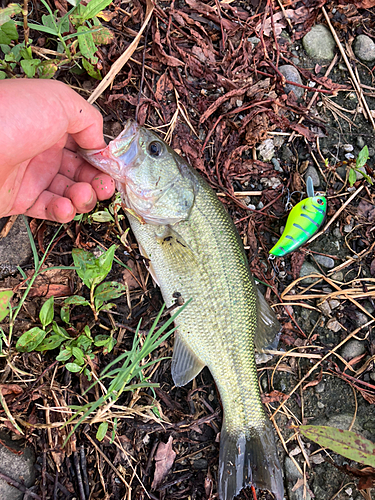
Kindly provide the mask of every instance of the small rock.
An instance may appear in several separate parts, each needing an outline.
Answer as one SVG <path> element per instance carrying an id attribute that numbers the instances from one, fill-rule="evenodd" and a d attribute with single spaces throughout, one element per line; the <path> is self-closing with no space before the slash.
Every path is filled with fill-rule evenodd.
<path id="1" fill-rule="evenodd" d="M 341 350 L 341 355 L 344 359 L 349 360 L 361 355 L 365 352 L 365 345 L 363 341 L 360 341 L 353 339 L 351 340 L 350 340 L 345 344 Z"/>
<path id="2" fill-rule="evenodd" d="M 315 25 L 303 38 L 303 45 L 306 52 L 311 58 L 319 59 L 332 60 L 334 56 L 335 42 L 329 30 L 326 26 L 322 25 Z"/>
<path id="3" fill-rule="evenodd" d="M 361 166 L 363 167 L 359 167 L 358 170 L 355 171 L 356 176 L 356 180 L 360 180 L 363 179 L 363 175 L 361 174 L 367 174 L 365 166 Z"/>
<path id="4" fill-rule="evenodd" d="M 272 189 L 276 189 L 281 183 L 280 179 L 279 179 L 275 177 L 270 177 L 272 178 L 261 178 L 260 181 L 264 186 Z"/>
<path id="5" fill-rule="evenodd" d="M 196 460 L 192 463 L 193 469 L 199 470 L 206 469 L 207 469 L 208 465 L 208 463 L 206 459 L 201 458 L 197 460 Z"/>
<path id="6" fill-rule="evenodd" d="M 323 403 L 320 401 L 317 402 L 317 406 L 319 409 L 323 409 L 325 407 Z"/>
<path id="7" fill-rule="evenodd" d="M 283 65 L 279 67 L 280 73 L 284 76 L 286 80 L 302 85 L 303 83 L 300 75 L 298 71 L 294 66 L 290 65 Z M 292 90 L 298 100 L 304 95 L 304 89 L 300 87 L 287 83 L 284 87 L 286 93 L 289 94 Z"/>
<path id="8" fill-rule="evenodd" d="M 257 148 L 261 157 L 262 157 L 263 161 L 267 162 L 271 160 L 274 155 L 275 151 L 274 144 L 272 139 L 266 139 Z"/>
<path id="9" fill-rule="evenodd" d="M 330 306 L 332 310 L 340 306 L 340 301 L 335 299 L 333 299 L 328 301 Z"/>
<path id="10" fill-rule="evenodd" d="M 340 229 L 338 227 L 334 229 L 333 232 L 333 236 L 336 238 L 340 239 L 342 237 Z"/>
<path id="11" fill-rule="evenodd" d="M 343 148 L 346 153 L 352 152 L 354 149 L 353 145 L 349 144 L 345 144 L 344 146 L 343 144 Z"/>
<path id="12" fill-rule="evenodd" d="M 356 157 L 351 153 L 347 153 L 344 155 L 347 160 L 352 160 Z"/>
<path id="13" fill-rule="evenodd" d="M 356 311 L 356 316 L 357 322 L 356 320 L 357 326 L 362 326 L 369 322 L 370 321 L 370 317 L 363 313 L 364 312 Z"/>
<path id="14" fill-rule="evenodd" d="M 271 161 L 274 166 L 274 169 L 277 171 L 283 172 L 283 169 L 281 168 L 279 160 L 275 159 L 277 158 L 272 158 L 272 160 Z"/>
<path id="15" fill-rule="evenodd" d="M 326 384 L 324 383 L 326 382 L 321 382 L 315 386 L 315 392 L 319 394 L 324 392 Z"/>
<path id="16" fill-rule="evenodd" d="M 320 185 L 320 180 L 319 175 L 317 171 L 314 167 L 310 165 L 306 170 L 305 173 L 305 180 L 306 178 L 306 181 L 309 176 L 312 178 L 314 188 L 315 187 L 319 187 Z"/>
<path id="17" fill-rule="evenodd" d="M 341 413 L 343 414 L 334 415 L 330 416 L 326 424 L 325 425 L 337 428 L 343 430 L 348 430 L 353 420 L 353 415 L 351 414 Z M 363 433 L 363 429 L 359 424 L 357 418 L 352 428 L 352 432 Z"/>
<path id="18" fill-rule="evenodd" d="M 357 146 L 361 149 L 365 146 L 365 142 L 363 138 L 360 136 L 358 136 L 357 139 Z"/>
<path id="19" fill-rule="evenodd" d="M 371 147 L 368 148 L 368 153 L 369 157 L 373 157 L 375 154 L 375 149 Z"/>
<path id="20" fill-rule="evenodd" d="M 336 319 L 332 318 L 327 323 L 327 328 L 334 332 L 338 332 L 342 328 L 340 324 Z"/>
<path id="21" fill-rule="evenodd" d="M 28 488 L 32 486 L 35 480 L 35 472 L 34 467 L 35 457 L 32 449 L 20 446 L 19 442 L 12 441 L 8 435 L 4 433 L 0 433 L 0 438 L 3 444 L 0 444 L 0 472 L 17 481 L 24 485 Z M 1 479 L 0 482 L 0 499 L 15 500 L 22 500 L 25 494 Z"/>
<path id="22" fill-rule="evenodd" d="M 255 46 L 260 42 L 260 39 L 258 37 L 252 36 L 254 37 L 249 37 L 248 40 L 250 42 Z"/>
<path id="23" fill-rule="evenodd" d="M 15 222 L 8 235 L 4 238 L 0 240 L 0 279 L 1 279 L 17 271 L 17 265 L 22 266 L 30 261 L 32 254 L 31 247 L 26 227 L 21 216 L 19 216 Z M 2 227 L 5 223 L 7 219 L 0 219 L 0 223 L 3 222 Z"/>
<path id="24" fill-rule="evenodd" d="M 360 35 L 356 37 L 354 44 L 354 52 L 356 56 L 360 59 L 365 62 L 371 62 L 375 60 L 375 43 L 371 38 L 366 35 Z"/>
<path id="25" fill-rule="evenodd" d="M 344 278 L 343 272 L 341 271 L 337 271 L 337 272 L 331 275 L 331 277 L 332 279 L 337 281 L 342 282 Z"/>
<path id="26" fill-rule="evenodd" d="M 311 500 L 311 496 L 308 488 L 306 492 L 306 496 L 304 496 L 304 490 L 303 486 L 293 491 L 293 487 L 298 480 L 302 478 L 302 476 L 295 465 L 292 459 L 288 455 L 285 459 L 284 464 L 286 479 L 285 483 L 287 484 L 288 492 L 288 498 L 291 500 Z"/>
<path id="27" fill-rule="evenodd" d="M 317 263 L 324 267 L 328 269 L 333 269 L 335 265 L 335 260 L 330 257 L 322 255 L 314 255 L 314 259 L 315 259 Z"/>
<path id="28" fill-rule="evenodd" d="M 308 262 L 304 262 L 302 265 L 299 276 L 302 277 L 312 274 L 322 274 L 313 265 Z M 311 284 L 316 282 L 318 278 L 307 278 L 303 280 L 304 285 L 305 284 Z"/>
<path id="29" fill-rule="evenodd" d="M 282 160 L 286 163 L 292 162 L 295 161 L 295 157 L 293 153 L 290 148 L 286 145 L 284 145 L 282 149 Z"/>
<path id="30" fill-rule="evenodd" d="M 264 205 L 262 201 L 260 201 L 257 206 L 257 209 L 262 210 L 260 209 L 264 208 Z"/>
<path id="31" fill-rule="evenodd" d="M 328 302 L 326 300 L 320 304 L 319 307 L 319 308 L 325 316 L 330 316 L 331 312 L 331 308 Z"/>

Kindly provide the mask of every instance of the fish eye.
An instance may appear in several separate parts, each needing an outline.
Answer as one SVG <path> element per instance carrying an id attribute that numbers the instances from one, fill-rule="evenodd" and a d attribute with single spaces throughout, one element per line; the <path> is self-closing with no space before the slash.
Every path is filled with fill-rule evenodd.
<path id="1" fill-rule="evenodd" d="M 325 202 L 321 199 L 319 198 L 318 197 L 317 202 L 319 205 L 323 205 L 324 203 Z"/>
<path id="2" fill-rule="evenodd" d="M 154 141 L 149 144 L 148 149 L 150 156 L 154 157 L 158 157 L 162 154 L 163 150 L 163 145 L 162 143 L 157 141 Z"/>

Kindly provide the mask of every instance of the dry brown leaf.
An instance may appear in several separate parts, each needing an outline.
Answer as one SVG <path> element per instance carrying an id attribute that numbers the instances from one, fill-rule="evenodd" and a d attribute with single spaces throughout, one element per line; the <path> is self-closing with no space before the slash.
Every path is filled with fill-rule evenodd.
<path id="1" fill-rule="evenodd" d="M 171 435 L 166 443 L 161 442 L 158 447 L 155 458 L 155 469 L 154 478 L 151 487 L 152 489 L 156 489 L 158 487 L 169 472 L 174 462 L 176 455 L 172 447 L 173 439 Z"/>

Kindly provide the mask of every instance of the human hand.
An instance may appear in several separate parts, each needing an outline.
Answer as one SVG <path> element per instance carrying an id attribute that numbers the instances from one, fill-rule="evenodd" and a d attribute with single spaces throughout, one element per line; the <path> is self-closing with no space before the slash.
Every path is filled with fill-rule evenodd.
<path id="1" fill-rule="evenodd" d="M 0 217 L 16 214 L 25 214 L 32 217 L 67 223 L 78 213 L 85 213 L 91 211 L 98 200 L 107 199 L 113 195 L 115 188 L 114 181 L 107 175 L 100 172 L 84 160 L 75 152 L 78 146 L 87 149 L 99 149 L 105 147 L 102 129 L 102 118 L 99 112 L 68 86 L 58 81 L 17 79 L 0 81 Z"/>

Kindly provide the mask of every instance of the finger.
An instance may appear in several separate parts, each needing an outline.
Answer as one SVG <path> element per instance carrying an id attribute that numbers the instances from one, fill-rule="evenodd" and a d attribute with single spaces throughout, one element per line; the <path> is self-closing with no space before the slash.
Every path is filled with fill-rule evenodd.
<path id="1" fill-rule="evenodd" d="M 64 223 L 71 221 L 77 213 L 72 203 L 68 198 L 62 197 L 48 191 L 43 191 L 30 209 L 25 212 L 26 215 L 36 218 L 49 220 L 57 222 Z"/>
<path id="2" fill-rule="evenodd" d="M 76 209 L 78 213 L 87 213 L 91 211 L 95 206 L 97 201 L 97 196 L 91 185 L 87 183 L 80 182 L 78 183 L 73 183 L 65 192 L 65 197 L 69 198 Z"/>
<path id="3" fill-rule="evenodd" d="M 89 164 L 81 157 L 76 153 L 66 149 L 64 149 L 59 173 L 78 182 L 85 182 L 90 183 L 93 187 L 99 200 L 109 199 L 115 193 L 115 183 L 109 175 L 102 173 L 94 167 Z"/>

